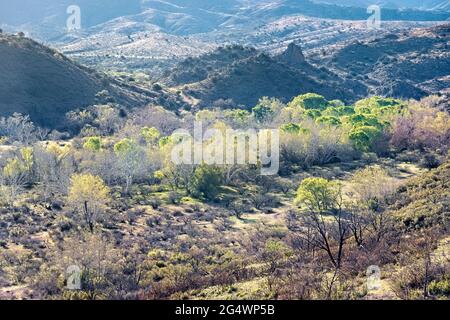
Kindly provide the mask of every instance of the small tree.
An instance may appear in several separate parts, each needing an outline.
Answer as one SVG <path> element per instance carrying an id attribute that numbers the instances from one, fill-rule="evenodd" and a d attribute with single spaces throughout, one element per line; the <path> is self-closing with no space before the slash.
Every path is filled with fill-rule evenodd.
<path id="1" fill-rule="evenodd" d="M 237 199 L 232 201 L 231 201 L 229 205 L 229 208 L 234 214 L 238 219 L 241 219 L 243 214 L 251 209 L 251 207 L 248 203 L 248 202 L 242 199 Z"/>
<path id="2" fill-rule="evenodd" d="M 33 148 L 24 148 L 20 150 L 20 156 L 15 157 L 8 160 L 1 173 L 2 192 L 7 199 L 9 203 L 14 202 L 16 198 L 21 191 L 31 180 L 31 175 L 33 167 Z"/>
<path id="3" fill-rule="evenodd" d="M 69 203 L 73 206 L 78 213 L 81 214 L 90 231 L 93 232 L 94 230 L 95 223 L 99 214 L 104 211 L 107 205 L 110 201 L 110 191 L 101 178 L 90 174 L 80 174 L 72 176 L 68 199 Z"/>
<path id="4" fill-rule="evenodd" d="M 35 132 L 36 128 L 28 115 L 23 115 L 18 113 L 14 113 L 11 117 L 5 118 L 0 118 L 0 136 L 4 136 L 8 137 L 11 142 L 18 142 L 25 145 L 28 145 L 36 140 Z"/>
<path id="5" fill-rule="evenodd" d="M 150 146 L 156 145 L 161 135 L 158 129 L 154 127 L 150 128 L 148 127 L 144 127 L 141 131 L 141 135 L 148 145 L 152 145 Z"/>
<path id="6" fill-rule="evenodd" d="M 120 111 L 116 108 L 109 105 L 98 105 L 93 108 L 97 117 L 94 122 L 99 128 L 103 134 L 109 135 L 113 133 L 121 123 L 120 115 Z"/>
<path id="7" fill-rule="evenodd" d="M 269 105 L 268 106 L 261 104 L 259 104 L 251 110 L 253 114 L 255 119 L 260 123 L 266 122 L 267 121 L 273 116 L 273 112 Z"/>
<path id="8" fill-rule="evenodd" d="M 287 261 L 290 255 L 292 254 L 290 248 L 286 244 L 279 240 L 270 239 L 266 241 L 263 253 L 262 254 L 263 261 L 268 265 L 267 273 L 268 273 L 267 281 L 268 281 L 269 290 L 272 291 L 274 280 L 279 276 L 277 273 L 283 266 Z"/>
<path id="9" fill-rule="evenodd" d="M 279 115 L 281 111 L 286 107 L 282 102 L 277 99 L 264 97 L 259 100 L 258 104 L 252 109 L 253 117 L 260 123 L 272 121 L 275 117 Z"/>
<path id="10" fill-rule="evenodd" d="M 101 150 L 102 146 L 102 142 L 100 137 L 89 137 L 86 141 L 83 146 L 85 150 L 86 149 L 95 152 L 97 152 Z"/>
<path id="11" fill-rule="evenodd" d="M 118 158 L 118 167 L 120 171 L 120 175 L 124 176 L 125 182 L 125 195 L 129 192 L 130 187 L 132 186 L 135 175 L 139 171 L 143 164 L 143 161 L 141 161 L 144 157 L 144 155 L 139 147 L 133 140 L 128 139 L 124 139 L 115 144 L 114 149 L 115 153 Z"/>
<path id="12" fill-rule="evenodd" d="M 350 229 L 347 222 L 343 216 L 343 199 L 342 188 L 339 183 L 326 180 L 322 178 L 308 178 L 303 180 L 297 192 L 296 203 L 304 207 L 305 211 L 302 217 L 305 230 L 314 230 L 314 237 L 308 236 L 306 240 L 326 252 L 333 266 L 337 269 L 341 267 L 344 245 L 350 234 Z"/>
<path id="13" fill-rule="evenodd" d="M 365 238 L 365 231 L 370 228 L 375 235 L 377 241 L 380 241 L 390 228 L 392 222 L 386 211 L 386 198 L 395 192 L 399 184 L 395 179 L 391 178 L 385 170 L 377 166 L 373 166 L 357 171 L 350 180 L 352 189 L 348 196 L 354 201 L 355 208 L 349 212 L 350 226 L 351 230 L 358 245 L 363 245 Z"/>

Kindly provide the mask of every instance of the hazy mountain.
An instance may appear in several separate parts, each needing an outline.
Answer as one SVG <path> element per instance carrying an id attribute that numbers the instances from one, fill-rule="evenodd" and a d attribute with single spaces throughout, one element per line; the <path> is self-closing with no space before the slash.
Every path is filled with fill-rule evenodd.
<path id="1" fill-rule="evenodd" d="M 75 1 L 67 0 L 42 0 L 38 1 L 30 0 L 18 0 L 14 1 L 0 0 L 0 22 L 5 24 L 16 25 L 33 25 L 42 23 L 47 26 L 55 28 L 55 30 L 60 30 L 66 28 L 66 21 L 68 16 L 67 9 L 70 5 L 76 5 L 81 8 L 82 20 L 84 27 L 88 27 L 105 22 L 117 17 L 141 12 L 142 8 L 141 4 L 141 0 L 79 0 Z"/>
<path id="2" fill-rule="evenodd" d="M 324 3 L 349 6 L 362 7 L 367 7 L 371 5 L 375 4 L 379 5 L 384 8 L 410 8 L 420 10 L 443 10 L 450 11 L 450 1 L 446 0 L 312 0 L 315 2 L 320 3 Z"/>
<path id="3" fill-rule="evenodd" d="M 366 6 L 357 5 L 349 6 L 341 6 L 344 2 L 337 1 L 333 4 L 312 2 L 312 0 L 232 0 L 220 1 L 198 0 L 170 0 L 166 1 L 154 0 L 81 0 L 76 3 L 81 9 L 82 27 L 84 31 L 95 25 L 101 24 L 119 17 L 132 16 L 131 20 L 152 24 L 164 32 L 176 35 L 186 35 L 232 29 L 237 27 L 261 25 L 284 16 L 299 14 L 321 18 L 364 20 L 368 17 Z M 44 40 L 54 40 L 54 37 L 60 36 L 66 32 L 67 7 L 74 2 L 67 0 L 46 0 L 42 1 L 22 0 L 12 1 L 0 0 L 0 23 L 10 29 L 21 29 Z M 391 9 L 392 6 L 387 6 L 382 15 L 384 20 L 412 20 L 417 21 L 434 20 L 446 20 L 450 15 L 443 10 L 444 6 L 433 6 L 441 11 L 434 12 L 413 10 L 408 9 L 402 10 Z"/>

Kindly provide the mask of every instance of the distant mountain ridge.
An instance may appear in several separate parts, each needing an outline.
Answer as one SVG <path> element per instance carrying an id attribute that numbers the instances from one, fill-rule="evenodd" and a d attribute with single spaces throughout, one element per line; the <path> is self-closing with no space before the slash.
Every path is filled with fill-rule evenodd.
<path id="1" fill-rule="evenodd" d="M 237 46 L 232 46 L 218 49 L 214 52 L 195 58 L 190 58 L 182 62 L 159 81 L 171 86 L 181 87 L 184 94 L 199 102 L 193 108 L 206 108 L 219 104 L 226 107 L 239 107 L 248 109 L 256 105 L 259 99 L 264 96 L 274 97 L 286 101 L 299 94 L 310 92 L 316 92 L 325 96 L 330 99 L 339 99 L 350 102 L 362 97 L 366 94 L 366 88 L 362 83 L 342 78 L 326 69 L 314 67 L 302 58 L 301 49 L 295 45 L 290 45 L 286 52 L 278 56 L 271 57 L 254 49 Z"/>
<path id="2" fill-rule="evenodd" d="M 237 27 L 259 25 L 289 15 L 300 14 L 313 17 L 322 18 L 357 20 L 365 20 L 369 16 L 366 9 L 366 5 L 362 6 L 350 1 L 326 1 L 326 3 L 310 0 L 229 0 L 223 1 L 195 0 L 80 0 L 75 4 L 80 7 L 82 18 L 82 27 L 84 31 L 94 26 L 122 17 L 130 17 L 134 20 L 153 24 L 165 33 L 182 36 L 207 32 L 213 32 Z M 33 37 L 39 38 L 46 41 L 52 41 L 64 35 L 68 15 L 66 11 L 67 7 L 73 4 L 70 0 L 43 0 L 38 2 L 31 0 L 18 0 L 12 1 L 0 0 L 0 19 L 1 23 L 14 29 L 22 29 Z M 397 10 L 395 6 L 385 6 L 383 10 L 383 20 L 441 21 L 450 18 L 450 12 L 447 5 L 429 0 L 426 6 L 421 5 L 417 2 L 413 5 L 405 7 L 399 6 L 403 10 Z M 437 8 L 436 11 L 425 10 L 421 11 L 417 8 Z"/>
<path id="3" fill-rule="evenodd" d="M 450 53 L 449 49 L 450 23 L 436 27 L 413 30 L 399 34 L 392 34 L 379 38 L 362 42 L 358 41 L 337 49 L 328 56 L 314 60 L 314 66 L 304 56 L 300 47 L 292 42 L 282 54 L 270 56 L 254 49 L 235 46 L 220 48 L 211 53 L 188 59 L 182 62 L 160 80 L 167 85 L 180 89 L 193 100 L 198 102 L 195 107 L 206 108 L 216 105 L 249 108 L 255 105 L 260 97 L 266 96 L 273 97 L 286 101 L 299 94 L 310 92 L 315 92 L 325 96 L 328 100 L 337 99 L 349 103 L 368 95 L 378 95 L 406 99 L 418 99 L 431 94 L 450 95 Z"/>
<path id="4" fill-rule="evenodd" d="M 315 2 L 320 3 L 324 3 L 349 6 L 363 7 L 367 7 L 374 4 L 379 5 L 384 8 L 407 8 L 419 10 L 446 11 L 450 11 L 450 1 L 446 0 L 312 0 Z"/>

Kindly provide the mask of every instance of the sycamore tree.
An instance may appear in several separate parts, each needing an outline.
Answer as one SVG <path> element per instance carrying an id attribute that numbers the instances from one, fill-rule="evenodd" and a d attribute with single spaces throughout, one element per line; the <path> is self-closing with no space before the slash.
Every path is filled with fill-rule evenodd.
<path id="1" fill-rule="evenodd" d="M 327 100 L 322 96 L 317 94 L 312 93 L 308 93 L 306 94 L 300 95 L 294 98 L 288 106 L 300 108 L 307 110 L 322 110 L 326 109 L 329 105 Z"/>
<path id="2" fill-rule="evenodd" d="M 337 182 L 331 181 L 321 178 L 308 178 L 303 180 L 297 192 L 296 202 L 302 210 L 302 220 L 304 228 L 309 232 L 299 235 L 308 243 L 326 252 L 332 265 L 338 270 L 341 266 L 345 242 L 350 237 L 350 230 L 348 222 L 344 217 L 343 210 L 343 197 L 342 186 Z"/>
<path id="3" fill-rule="evenodd" d="M 117 163 L 120 175 L 124 178 L 125 182 L 125 186 L 124 193 L 128 194 L 131 186 L 132 186 L 134 178 L 140 170 L 144 164 L 145 160 L 145 155 L 143 151 L 137 144 L 134 140 L 128 139 L 123 139 L 114 145 L 114 151 L 117 157 L 118 162 Z"/>
<path id="4" fill-rule="evenodd" d="M 390 177 L 387 171 L 377 166 L 363 168 L 352 175 L 351 181 L 351 190 L 348 195 L 353 202 L 354 209 L 349 213 L 350 227 L 356 243 L 360 246 L 365 245 L 366 239 L 369 235 L 373 235 L 376 241 L 380 242 L 383 237 L 388 233 L 393 224 L 392 218 L 388 214 L 387 210 L 388 204 L 386 200 L 390 195 L 394 194 L 400 184 L 394 178 Z"/>
<path id="5" fill-rule="evenodd" d="M 95 224 L 100 214 L 106 209 L 107 205 L 111 200 L 110 195 L 110 191 L 101 178 L 90 174 L 77 174 L 72 176 L 71 181 L 68 198 L 68 201 L 71 205 L 82 217 L 92 234 L 93 233 Z"/>
<path id="6" fill-rule="evenodd" d="M 33 167 L 34 160 L 33 155 L 33 149 L 28 147 L 20 149 L 20 154 L 16 157 L 7 160 L 6 164 L 3 168 L 0 175 L 1 181 L 0 187 L 2 196 L 9 203 L 13 203 L 21 191 L 25 186 L 31 182 L 31 178 Z"/>

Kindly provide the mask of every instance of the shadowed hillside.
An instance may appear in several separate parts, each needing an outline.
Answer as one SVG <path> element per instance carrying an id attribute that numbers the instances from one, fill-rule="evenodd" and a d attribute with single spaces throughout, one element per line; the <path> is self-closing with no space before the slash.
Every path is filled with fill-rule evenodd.
<path id="1" fill-rule="evenodd" d="M 85 107 L 97 103 L 116 102 L 126 107 L 138 107 L 150 102 L 161 104 L 169 108 L 179 107 L 176 98 L 170 100 L 163 91 L 155 92 L 146 89 L 133 86 L 105 76 L 74 63 L 56 51 L 43 46 L 32 40 L 20 36 L 0 35 L 0 116 L 8 116 L 14 113 L 29 114 L 34 122 L 49 128 L 60 128 L 66 126 L 63 122 L 65 114 L 71 110 Z"/>
<path id="2" fill-rule="evenodd" d="M 334 74 L 323 68 L 316 68 L 305 61 L 300 48 L 292 45 L 280 56 L 272 57 L 254 50 L 236 46 L 232 47 L 221 48 L 211 54 L 189 59 L 183 62 L 162 80 L 169 85 L 183 85 L 184 93 L 198 100 L 198 107 L 208 107 L 221 101 L 227 101 L 226 107 L 243 106 L 247 108 L 254 106 L 262 96 L 271 96 L 286 101 L 299 94 L 315 91 L 331 99 L 339 99 L 350 102 L 365 94 L 365 86 L 356 81 L 348 81 Z"/>

